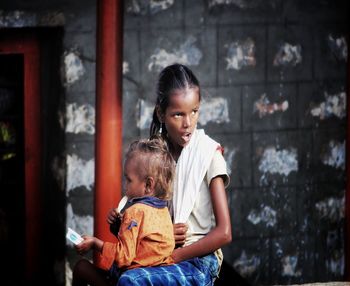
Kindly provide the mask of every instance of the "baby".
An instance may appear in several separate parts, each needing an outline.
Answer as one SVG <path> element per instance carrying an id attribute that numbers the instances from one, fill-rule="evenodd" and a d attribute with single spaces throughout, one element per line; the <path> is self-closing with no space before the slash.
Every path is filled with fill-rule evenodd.
<path id="1" fill-rule="evenodd" d="M 92 264 L 87 260 L 82 259 L 75 265 L 73 273 L 73 286 L 82 285 L 108 285 L 111 278 L 116 281 L 124 270 L 141 267 L 163 265 L 168 265 L 173 263 L 171 256 L 175 246 L 172 221 L 167 206 L 167 201 L 171 196 L 171 190 L 174 173 L 174 162 L 163 139 L 155 138 L 150 140 L 142 140 L 136 141 L 131 144 L 127 153 L 124 166 L 125 190 L 128 200 L 120 212 L 119 217 L 120 221 L 118 229 L 114 229 L 118 242 L 105 242 L 95 237 L 85 235 L 82 242 L 75 247 L 78 253 L 82 254 L 92 249 L 98 252 L 99 258 L 96 265 Z"/>

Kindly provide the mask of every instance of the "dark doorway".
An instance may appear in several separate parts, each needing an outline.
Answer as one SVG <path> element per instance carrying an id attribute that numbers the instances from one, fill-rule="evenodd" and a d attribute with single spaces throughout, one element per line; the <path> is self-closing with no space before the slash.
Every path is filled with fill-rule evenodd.
<path id="1" fill-rule="evenodd" d="M 24 175 L 24 153 L 23 98 L 23 79 L 24 69 L 23 56 L 20 54 L 0 55 L 0 251 L 1 255 L 0 264 L 0 269 L 3 274 L 0 279 L 6 284 L 1 283 L 3 286 L 10 283 L 15 284 L 24 277 L 24 264 L 17 261 L 25 261 L 25 210 Z"/>
<path id="2" fill-rule="evenodd" d="M 64 100 L 60 79 L 60 57 L 62 53 L 62 29 L 10 29 L 0 31 L 0 255 L 0 285 L 38 285 L 45 281 L 48 285 L 55 285 L 55 265 L 59 262 L 63 265 L 61 270 L 56 270 L 64 273 L 65 240 L 64 236 L 65 224 L 65 194 L 55 178 L 52 169 L 52 161 L 64 151 L 64 130 L 59 126 L 58 112 Z"/>

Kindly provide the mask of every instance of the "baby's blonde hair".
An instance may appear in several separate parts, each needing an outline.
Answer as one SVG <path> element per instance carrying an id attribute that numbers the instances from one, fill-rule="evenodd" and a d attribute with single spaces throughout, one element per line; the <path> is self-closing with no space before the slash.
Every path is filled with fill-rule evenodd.
<path id="1" fill-rule="evenodd" d="M 155 137 L 150 139 L 143 139 L 135 141 L 131 144 L 126 154 L 126 160 L 137 160 L 137 174 L 140 180 L 145 180 L 151 176 L 154 180 L 154 196 L 161 199 L 170 200 L 172 193 L 172 185 L 175 169 L 175 163 L 166 143 L 162 138 Z"/>

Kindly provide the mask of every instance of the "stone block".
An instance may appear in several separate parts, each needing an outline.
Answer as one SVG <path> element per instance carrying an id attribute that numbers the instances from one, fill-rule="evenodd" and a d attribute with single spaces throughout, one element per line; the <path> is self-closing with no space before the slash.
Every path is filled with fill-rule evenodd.
<path id="1" fill-rule="evenodd" d="M 139 106 L 137 103 L 139 99 L 139 97 L 137 91 L 133 90 L 124 90 L 123 95 L 123 137 L 130 138 L 135 138 L 135 139 L 140 136 L 140 130 L 138 126 L 138 123 L 140 119 L 140 111 Z"/>
<path id="2" fill-rule="evenodd" d="M 276 284 L 280 284 L 284 285 L 289 284 L 300 284 L 309 282 L 313 282 L 313 278 L 315 274 L 315 237 L 295 234 L 283 236 L 272 239 L 271 244 L 272 255 L 271 259 L 275 262 L 271 266 L 271 280 Z"/>
<path id="3" fill-rule="evenodd" d="M 156 30 L 146 31 L 141 34 L 141 58 L 145 60 L 141 63 L 142 85 L 142 89 L 145 90 L 146 97 L 155 100 L 155 91 L 159 72 L 165 67 L 176 62 L 184 64 L 190 68 L 199 80 L 201 86 L 212 86 L 216 84 L 216 60 L 212 60 L 216 58 L 216 37 L 215 30 L 211 29 L 206 29 L 202 30 L 196 29 L 192 29 L 189 31 L 185 31 L 178 29 L 170 29 L 168 30 Z"/>
<path id="4" fill-rule="evenodd" d="M 201 94 L 202 98 L 201 102 L 198 128 L 203 128 L 212 134 L 227 134 L 240 131 L 241 127 L 241 88 L 236 87 L 220 88 L 209 88 L 201 87 Z"/>
<path id="5" fill-rule="evenodd" d="M 241 238 L 250 237 L 269 238 L 267 237 L 283 234 L 293 234 L 297 226 L 296 207 L 296 195 L 295 188 L 284 188 L 279 188 L 240 189 L 236 189 L 229 193 L 230 197 L 231 220 L 234 229 L 235 235 Z"/>
<path id="6" fill-rule="evenodd" d="M 345 136 L 346 128 L 337 127 L 331 130 L 321 130 L 313 132 L 313 168 L 314 178 L 315 182 L 340 183 L 345 183 L 346 173 L 345 171 L 346 167 L 346 145 Z"/>
<path id="7" fill-rule="evenodd" d="M 140 67 L 140 58 L 139 31 L 129 31 L 126 33 L 124 33 L 123 52 L 123 90 L 141 90 Z"/>
<path id="8" fill-rule="evenodd" d="M 312 141 L 311 135 L 307 132 L 298 131 L 294 132 L 290 131 L 291 132 L 259 133 L 253 133 L 253 168 L 254 182 L 255 186 L 267 186 L 290 185 L 301 184 L 312 179 L 311 177 L 312 149 L 311 150 Z"/>
<path id="9" fill-rule="evenodd" d="M 286 82 L 300 80 L 310 80 L 312 77 L 312 59 L 313 55 L 312 34 L 308 27 L 301 26 L 285 25 L 284 27 L 278 26 L 269 26 L 268 31 L 267 58 L 267 77 L 269 81 L 285 83 Z"/>
<path id="10" fill-rule="evenodd" d="M 218 31 L 218 79 L 219 85 L 245 84 L 261 82 L 265 79 L 265 69 L 266 61 L 265 56 L 266 40 L 264 27 L 243 26 L 241 27 L 221 27 Z"/>
<path id="11" fill-rule="evenodd" d="M 217 135 L 213 134 L 213 136 L 209 133 L 211 137 L 220 143 L 224 149 L 224 156 L 227 166 L 228 175 L 230 176 L 230 183 L 228 189 L 230 190 L 237 187 L 248 187 L 252 186 L 252 178 L 251 145 L 251 137 L 247 134 L 233 135 L 229 134 L 223 135 Z"/>
<path id="12" fill-rule="evenodd" d="M 206 7 L 209 11 L 209 13 L 212 17 L 216 17 L 219 24 L 229 25 L 244 24 L 251 24 L 260 25 L 267 22 L 272 21 L 281 21 L 282 15 L 283 1 L 279 0 L 257 1 L 239 1 L 233 0 L 225 1 L 209 0 Z"/>
<path id="13" fill-rule="evenodd" d="M 64 46 L 64 50 L 69 50 L 78 51 L 82 59 L 83 60 L 87 62 L 96 62 L 96 33 L 94 32 L 83 32 L 69 31 L 64 34 L 63 44 Z"/>
<path id="14" fill-rule="evenodd" d="M 271 262 L 269 258 L 270 256 L 270 244 L 269 239 L 264 240 L 257 238 L 247 238 L 241 239 L 235 238 L 235 231 L 233 228 L 233 236 L 234 238 L 231 244 L 223 248 L 224 255 L 224 259 L 243 277 L 252 285 L 262 284 L 265 285 L 271 285 L 272 283 L 269 277 L 270 269 Z"/>
<path id="15" fill-rule="evenodd" d="M 328 82 L 302 83 L 299 86 L 298 106 L 297 110 L 299 127 L 304 128 L 314 128 L 327 129 L 336 128 L 339 126 L 344 126 L 346 123 L 346 115 L 347 111 L 346 100 L 346 87 L 345 82 L 339 81 L 333 81 L 332 83 Z"/>
<path id="16" fill-rule="evenodd" d="M 314 63 L 315 77 L 318 79 L 336 79 L 346 81 L 347 62 L 348 56 L 348 52 L 347 52 L 349 44 L 346 39 L 347 37 L 347 30 L 345 25 L 321 25 L 315 32 L 315 58 Z"/>
<path id="17" fill-rule="evenodd" d="M 321 281 L 344 281 L 344 275 L 345 265 L 347 261 L 345 248 L 346 238 L 344 231 L 344 227 L 338 226 L 325 232 L 317 234 L 315 258 L 317 259 L 316 270 L 318 274 L 318 279 Z"/>
<path id="18" fill-rule="evenodd" d="M 265 131 L 272 130 L 296 128 L 297 124 L 296 109 L 297 111 L 296 102 L 296 94 L 297 90 L 295 84 L 272 84 L 274 85 L 260 86 L 247 86 L 243 88 L 243 94 L 242 98 L 243 106 L 243 131 Z"/>
<path id="19" fill-rule="evenodd" d="M 335 184 L 329 183 L 318 183 L 313 184 L 306 184 L 297 187 L 297 205 L 298 229 L 301 233 L 318 235 L 319 234 L 324 234 L 333 229 L 344 227 L 345 193 L 345 185 L 340 183 Z"/>
<path id="20" fill-rule="evenodd" d="M 148 30 L 154 28 L 160 29 L 169 28 L 179 28 L 182 26 L 184 14 L 183 11 L 183 0 L 177 1 L 127 1 L 124 5 L 124 13 L 126 20 L 127 28 L 133 28 L 138 27 L 142 30 Z"/>

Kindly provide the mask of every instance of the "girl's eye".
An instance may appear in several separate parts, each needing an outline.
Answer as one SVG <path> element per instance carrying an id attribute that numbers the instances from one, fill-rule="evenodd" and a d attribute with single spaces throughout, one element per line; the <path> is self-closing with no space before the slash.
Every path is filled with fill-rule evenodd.
<path id="1" fill-rule="evenodd" d="M 175 114 L 174 115 L 175 118 L 180 118 L 181 116 L 181 114 L 179 113 L 177 113 Z"/>
<path id="2" fill-rule="evenodd" d="M 197 112 L 198 114 L 198 110 L 193 110 L 192 113 L 194 116 Z"/>

